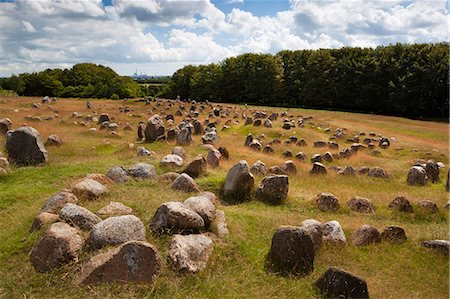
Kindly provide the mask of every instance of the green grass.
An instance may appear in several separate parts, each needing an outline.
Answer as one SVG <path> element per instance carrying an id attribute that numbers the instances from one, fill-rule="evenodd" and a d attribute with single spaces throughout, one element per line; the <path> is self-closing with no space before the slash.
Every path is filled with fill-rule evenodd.
<path id="1" fill-rule="evenodd" d="M 45 136 L 56 132 L 66 143 L 60 147 L 49 148 L 50 162 L 40 167 L 13 168 L 11 173 L 0 177 L 0 297 L 9 298 L 87 298 L 216 298 L 310 298 L 318 295 L 311 284 L 330 266 L 341 267 L 366 279 L 372 298 L 448 298 L 449 279 L 448 257 L 420 247 L 420 241 L 428 239 L 448 239 L 448 212 L 442 208 L 449 198 L 445 188 L 445 174 L 441 173 L 441 182 L 423 187 L 406 186 L 406 173 L 414 158 L 427 158 L 426 153 L 431 152 L 432 156 L 448 165 L 448 143 L 438 141 L 448 140 L 448 124 L 414 121 L 397 118 L 380 117 L 347 113 L 288 109 L 295 114 L 314 115 L 314 121 L 332 129 L 347 126 L 351 134 L 357 134 L 361 128 L 355 125 L 355 120 L 369 131 L 393 133 L 399 140 L 377 158 L 364 151 L 348 160 L 339 160 L 327 165 L 381 166 L 391 175 L 391 179 L 375 179 L 363 176 L 341 177 L 331 172 L 326 176 L 309 176 L 310 163 L 297 163 L 298 174 L 290 177 L 289 197 L 281 206 L 269 206 L 254 200 L 239 205 L 219 206 L 227 217 L 230 234 L 227 238 L 216 240 L 211 258 L 206 269 L 196 274 L 177 274 L 165 265 L 162 273 L 152 285 L 115 284 L 81 288 L 73 282 L 80 265 L 93 254 L 83 250 L 78 263 L 67 265 L 48 274 L 36 273 L 28 260 L 28 253 L 43 232 L 28 233 L 29 228 L 34 218 L 48 197 L 69 186 L 76 180 L 89 173 L 105 173 L 114 165 L 130 166 L 139 161 L 155 165 L 159 175 L 168 170 L 158 165 L 160 158 L 171 152 L 174 144 L 155 143 L 142 145 L 157 153 L 151 157 L 137 157 L 136 152 L 135 132 L 121 132 L 115 137 L 103 131 L 92 134 L 87 132 L 89 127 L 99 127 L 96 123 L 83 127 L 72 124 L 71 112 L 92 113 L 87 111 L 83 100 L 59 100 L 55 105 L 61 112 L 60 119 L 32 124 Z M 304 278 L 282 277 L 266 271 L 264 265 L 273 234 L 279 225 L 298 225 L 308 217 L 322 221 L 339 220 L 350 242 L 353 230 L 364 224 L 372 225 L 381 231 L 388 225 L 398 225 L 405 229 L 408 239 L 406 243 L 399 245 L 381 244 L 359 248 L 348 245 L 343 247 L 326 246 L 315 256 L 314 273 Z M 274 123 L 274 128 L 243 126 L 242 122 L 223 133 L 219 128 L 220 144 L 230 149 L 231 161 L 223 161 L 218 169 L 208 169 L 206 176 L 196 179 L 201 189 L 218 194 L 228 169 L 239 160 L 244 159 L 251 164 L 258 160 L 264 161 L 268 167 L 282 163 L 281 153 L 289 148 L 293 153 L 304 151 L 309 157 L 315 153 L 324 153 L 328 149 L 315 149 L 311 146 L 315 140 L 328 140 L 329 134 L 309 126 L 288 131 L 281 130 L 280 120 Z M 112 186 L 108 195 L 95 201 L 83 201 L 79 203 L 94 212 L 112 201 L 118 201 L 131 207 L 147 227 L 147 240 L 156 246 L 165 260 L 170 237 L 158 238 L 151 234 L 148 225 L 159 204 L 168 201 L 182 201 L 191 195 L 175 191 L 157 181 L 131 181 Z M 284 140 L 292 135 L 307 139 L 308 146 L 274 145 L 275 153 L 271 156 L 249 150 L 243 146 L 247 133 L 257 136 L 264 132 L 266 136 L 265 143 L 274 138 Z M 20 109 L 19 113 L 6 112 L 16 127 L 24 121 L 23 116 L 40 112 L 32 111 L 29 104 L 39 99 L 33 98 L 6 99 L 0 111 Z M 318 192 L 331 192 L 340 199 L 341 209 L 334 213 L 321 212 L 314 206 L 313 199 Z M 351 212 L 345 204 L 354 195 L 367 197 L 373 201 L 377 213 L 368 215 Z M 119 101 L 95 101 L 93 105 L 109 113 L 122 123 L 130 121 L 135 127 L 139 119 L 118 113 Z M 398 213 L 387 208 L 389 202 L 398 195 L 407 196 L 413 204 L 414 214 Z M 434 200 L 440 209 L 439 213 L 430 214 L 418 209 L 416 202 L 422 199 Z M 200 136 L 194 136 L 195 145 L 186 148 L 187 162 L 200 153 L 207 154 L 205 150 L 197 146 L 200 142 Z M 145 114 L 148 107 L 141 104 L 132 104 L 135 113 Z M 341 149 L 349 145 L 338 140 Z M 393 122 L 392 126 L 385 126 L 386 119 Z M 255 187 L 261 182 L 262 178 L 256 178 Z M 127 147 L 131 143 L 135 143 L 134 150 Z M 4 139 L 0 136 L 0 144 L 4 144 Z M 396 152 L 395 147 L 404 147 Z"/>

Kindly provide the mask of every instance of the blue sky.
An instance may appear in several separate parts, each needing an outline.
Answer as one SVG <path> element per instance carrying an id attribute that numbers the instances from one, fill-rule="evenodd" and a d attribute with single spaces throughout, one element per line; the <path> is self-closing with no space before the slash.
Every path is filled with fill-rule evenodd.
<path id="1" fill-rule="evenodd" d="M 400 42 L 404 43 L 448 41 L 448 9 L 446 0 L 264 0 L 260 1 L 252 0 L 20 0 L 8 1 L 0 0 L 0 76 L 8 76 L 13 73 L 29 72 L 58 67 L 66 68 L 80 62 L 92 62 L 110 66 L 120 74 L 129 75 L 135 71 L 155 75 L 169 75 L 184 65 L 218 62 L 228 57 L 248 52 L 275 53 L 281 50 L 336 48 L 347 46 L 372 47 Z"/>

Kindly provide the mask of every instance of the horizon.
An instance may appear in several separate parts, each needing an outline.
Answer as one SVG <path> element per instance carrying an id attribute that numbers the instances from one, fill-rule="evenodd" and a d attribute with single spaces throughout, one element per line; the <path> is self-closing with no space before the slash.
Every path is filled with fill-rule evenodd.
<path id="1" fill-rule="evenodd" d="M 282 50 L 296 50 L 326 48 L 386 46 L 392 44 L 433 43 L 448 42 L 448 32 L 447 27 L 448 9 L 444 0 L 419 1 L 409 0 L 381 1 L 321 1 L 299 0 L 266 1 L 232 0 L 169 1 L 155 0 L 131 1 L 116 0 L 60 1 L 0 0 L 0 20 L 4 25 L 0 34 L 0 77 L 8 77 L 12 74 L 41 71 L 50 68 L 69 68 L 78 63 L 88 62 L 108 66 L 121 75 L 130 76 L 136 71 L 154 76 L 169 76 L 184 65 L 216 63 L 227 58 L 250 52 L 274 54 Z"/>

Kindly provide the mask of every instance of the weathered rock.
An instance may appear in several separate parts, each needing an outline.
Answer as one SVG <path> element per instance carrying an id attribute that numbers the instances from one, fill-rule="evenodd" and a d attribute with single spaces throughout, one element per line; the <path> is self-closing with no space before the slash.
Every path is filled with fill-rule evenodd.
<path id="1" fill-rule="evenodd" d="M 183 159 L 187 158 L 186 157 L 185 149 L 181 146 L 175 146 L 172 151 L 172 154 L 180 156 Z"/>
<path id="2" fill-rule="evenodd" d="M 70 225 L 79 227 L 81 229 L 87 230 L 91 230 L 93 226 L 102 220 L 96 215 L 83 207 L 77 205 L 72 203 L 66 203 L 59 213 L 59 218 Z"/>
<path id="3" fill-rule="evenodd" d="M 407 239 L 404 229 L 400 227 L 394 226 L 387 226 L 381 234 L 381 240 L 388 243 L 395 244 L 399 244 L 405 242 Z"/>
<path id="4" fill-rule="evenodd" d="M 311 274 L 314 268 L 314 244 L 309 234 L 303 228 L 290 226 L 280 226 L 273 236 L 270 250 L 267 259 L 267 264 L 269 269 L 277 273 L 284 275 L 294 275 L 305 276 Z"/>
<path id="5" fill-rule="evenodd" d="M 253 187 L 254 183 L 254 176 L 250 173 L 248 164 L 246 160 L 241 160 L 241 161 L 232 166 L 228 172 L 226 177 L 225 182 L 222 188 L 222 198 L 225 202 L 230 203 L 239 203 L 249 199 L 251 191 Z"/>
<path id="6" fill-rule="evenodd" d="M 78 199 L 73 193 L 66 191 L 62 191 L 53 195 L 49 198 L 48 198 L 46 202 L 43 206 L 40 211 L 40 213 L 46 212 L 51 213 L 58 214 L 60 209 L 67 203 L 74 203 L 74 204 L 78 203 Z"/>
<path id="7" fill-rule="evenodd" d="M 190 208 L 198 214 L 203 218 L 205 224 L 205 228 L 209 228 L 210 225 L 214 220 L 216 213 L 216 208 L 212 201 L 207 197 L 205 196 L 200 196 L 202 195 L 198 196 L 191 197 L 185 200 L 183 204 L 188 207 Z"/>
<path id="8" fill-rule="evenodd" d="M 80 198 L 84 198 L 89 200 L 93 200 L 99 197 L 108 193 L 108 189 L 103 185 L 97 181 L 92 179 L 86 178 L 79 181 L 72 187 L 72 191 L 76 196 Z"/>
<path id="9" fill-rule="evenodd" d="M 212 232 L 216 233 L 219 237 L 226 237 L 229 233 L 229 232 L 225 215 L 224 211 L 220 210 L 216 210 L 214 221 L 211 223 L 210 227 Z"/>
<path id="10" fill-rule="evenodd" d="M 32 127 L 28 126 L 24 126 L 12 131 L 8 131 L 6 135 L 6 147 L 8 154 L 9 160 L 19 166 L 26 166 L 35 165 L 46 162 L 48 158 L 48 154 L 42 141 L 41 136 L 37 130 Z"/>
<path id="11" fill-rule="evenodd" d="M 110 117 L 109 116 L 107 113 L 102 113 L 99 118 L 99 119 L 98 123 L 100 124 L 105 122 L 109 122 L 110 121 Z"/>
<path id="12" fill-rule="evenodd" d="M 429 248 L 441 253 L 446 254 L 448 255 L 450 252 L 450 241 L 446 240 L 427 240 L 425 241 L 424 241 L 420 244 L 424 247 Z"/>
<path id="13" fill-rule="evenodd" d="M 322 163 L 316 162 L 313 165 L 313 167 L 310 172 L 310 174 L 327 174 L 327 172 L 326 168 Z"/>
<path id="14" fill-rule="evenodd" d="M 227 160 L 229 159 L 229 152 L 226 147 L 222 146 L 218 148 L 219 151 L 224 159 Z"/>
<path id="15" fill-rule="evenodd" d="M 59 220 L 59 216 L 56 214 L 51 213 L 47 212 L 40 212 L 35 218 L 33 222 L 29 231 L 30 233 L 36 230 L 40 230 L 40 229 L 56 222 Z"/>
<path id="16" fill-rule="evenodd" d="M 369 225 L 363 225 L 355 231 L 353 232 L 352 237 L 352 244 L 355 246 L 364 246 L 375 243 L 380 243 L 381 241 L 381 237 L 378 231 L 373 227 Z"/>
<path id="17" fill-rule="evenodd" d="M 137 149 L 137 155 L 141 157 L 146 156 L 151 156 L 152 152 L 145 148 L 146 147 L 140 146 Z"/>
<path id="18" fill-rule="evenodd" d="M 217 143 L 219 139 L 217 133 L 217 132 L 214 127 L 214 130 L 207 132 L 202 136 L 202 142 L 205 144 L 211 144 L 213 145 Z"/>
<path id="19" fill-rule="evenodd" d="M 357 196 L 353 196 L 347 203 L 347 205 L 350 209 L 350 210 L 362 213 L 374 213 L 375 211 L 371 200 L 361 197 Z"/>
<path id="20" fill-rule="evenodd" d="M 12 124 L 11 120 L 7 118 L 3 118 L 1 119 L 0 120 L 0 134 L 2 135 L 6 135 L 6 134 L 10 129 L 11 131 Z"/>
<path id="21" fill-rule="evenodd" d="M 369 177 L 382 178 L 388 178 L 389 176 L 386 171 L 379 167 L 374 167 L 369 170 L 368 175 Z"/>
<path id="22" fill-rule="evenodd" d="M 121 203 L 117 202 L 110 202 L 110 203 L 99 210 L 97 212 L 98 215 L 102 217 L 108 217 L 115 216 L 128 215 L 133 213 L 133 210 L 129 207 L 126 206 Z"/>
<path id="23" fill-rule="evenodd" d="M 107 174 L 108 177 L 112 180 L 117 183 L 124 183 L 128 181 L 128 173 L 123 167 L 119 166 L 116 166 L 109 170 L 109 171 Z"/>
<path id="24" fill-rule="evenodd" d="M 122 216 L 117 216 L 108 218 L 96 224 L 90 232 L 88 240 L 89 247 L 92 249 L 99 249 L 106 245 L 116 245 L 130 241 L 146 241 L 146 236 L 145 227 L 139 218 L 133 215 L 124 215 Z"/>
<path id="25" fill-rule="evenodd" d="M 341 169 L 337 172 L 339 175 L 352 176 L 356 176 L 356 172 L 354 168 L 350 166 L 346 166 L 345 168 Z"/>
<path id="26" fill-rule="evenodd" d="M 330 193 L 319 193 L 315 198 L 314 200 L 318 208 L 322 211 L 337 211 L 340 207 L 339 202 L 336 196 Z"/>
<path id="27" fill-rule="evenodd" d="M 430 213 L 437 213 L 439 210 L 437 205 L 435 202 L 428 200 L 421 200 L 418 202 L 418 206 L 423 210 Z"/>
<path id="28" fill-rule="evenodd" d="M 99 174 L 95 173 L 93 174 L 87 174 L 85 178 L 91 179 L 96 181 L 105 186 L 109 186 L 114 184 L 114 181 L 110 179 L 107 175 L 103 174 Z"/>
<path id="29" fill-rule="evenodd" d="M 63 143 L 62 139 L 57 135 L 55 134 L 49 135 L 45 143 L 46 146 L 55 146 L 62 145 Z"/>
<path id="30" fill-rule="evenodd" d="M 249 133 L 246 138 L 245 143 L 244 141 L 244 146 L 248 146 L 252 143 L 253 139 L 253 137 L 251 133 Z"/>
<path id="31" fill-rule="evenodd" d="M 205 235 L 198 234 L 182 235 L 177 234 L 173 236 L 169 244 L 169 248 L 168 261 L 173 269 L 178 272 L 190 272 L 192 273 L 200 271 L 206 268 L 209 258 L 213 248 L 213 243 L 211 239 Z"/>
<path id="32" fill-rule="evenodd" d="M 333 160 L 333 155 L 329 152 L 327 152 L 322 155 L 322 159 L 327 162 L 332 162 Z"/>
<path id="33" fill-rule="evenodd" d="M 271 128 L 272 128 L 272 121 L 270 119 L 266 119 L 264 122 L 264 127 Z"/>
<path id="34" fill-rule="evenodd" d="M 425 167 L 425 171 L 427 175 L 429 180 L 433 183 L 438 182 L 439 180 L 439 167 L 437 163 L 433 160 L 429 160 L 428 162 L 427 160 Z"/>
<path id="35" fill-rule="evenodd" d="M 399 196 L 395 198 L 394 199 L 389 205 L 389 208 L 391 208 L 396 210 L 400 212 L 405 212 L 412 213 L 413 211 L 413 209 L 408 199 L 402 196 Z"/>
<path id="36" fill-rule="evenodd" d="M 302 220 L 301 227 L 309 234 L 314 245 L 314 249 L 316 253 L 319 251 L 322 245 L 323 234 L 322 231 L 322 223 L 314 219 L 308 219 L 303 221 Z"/>
<path id="37" fill-rule="evenodd" d="M 206 173 L 206 170 L 207 166 L 205 157 L 201 154 L 199 154 L 187 165 L 183 172 L 187 174 L 193 178 L 196 178 Z"/>
<path id="38" fill-rule="evenodd" d="M 172 189 L 184 192 L 197 192 L 200 190 L 199 187 L 192 177 L 185 173 L 182 173 L 172 182 L 171 187 Z"/>
<path id="39" fill-rule="evenodd" d="M 160 182 L 165 183 L 169 183 L 171 184 L 179 175 L 178 173 L 174 172 L 167 172 L 157 177 L 157 180 Z"/>
<path id="40" fill-rule="evenodd" d="M 281 164 L 280 167 L 285 175 L 296 175 L 297 173 L 297 168 L 295 164 L 292 160 L 288 160 Z"/>
<path id="41" fill-rule="evenodd" d="M 188 145 L 192 144 L 193 140 L 192 137 L 192 133 L 194 129 L 194 126 L 191 124 L 187 122 L 185 122 L 181 127 L 180 131 L 176 136 L 176 141 L 177 145 Z"/>
<path id="42" fill-rule="evenodd" d="M 217 168 L 219 165 L 221 157 L 221 153 L 217 150 L 215 149 L 209 151 L 207 156 L 206 161 L 208 165 L 214 168 Z"/>
<path id="43" fill-rule="evenodd" d="M 322 226 L 323 240 L 324 242 L 329 243 L 335 245 L 342 245 L 347 243 L 346 238 L 346 237 L 339 222 L 334 220 L 326 223 Z"/>
<path id="44" fill-rule="evenodd" d="M 428 179 L 427 173 L 426 172 L 424 168 L 418 166 L 414 166 L 412 167 L 411 167 L 407 175 L 407 184 L 410 185 L 419 186 L 423 186 L 427 183 Z"/>
<path id="45" fill-rule="evenodd" d="M 172 154 L 170 154 L 165 156 L 160 160 L 160 164 L 163 166 L 168 167 L 181 167 L 183 164 L 183 160 L 180 156 Z"/>
<path id="46" fill-rule="evenodd" d="M 287 198 L 289 187 L 289 181 L 288 176 L 284 175 L 271 175 L 273 176 L 268 176 L 264 178 L 259 186 L 256 191 L 256 199 L 260 200 L 269 204 L 276 205 L 281 204 L 283 200 Z"/>
<path id="47" fill-rule="evenodd" d="M 35 244 L 30 253 L 30 261 L 37 272 L 49 272 L 61 265 L 70 262 L 78 260 L 78 252 L 81 248 L 83 244 L 83 240 L 77 229 L 72 227 L 65 223 L 59 222 L 52 224 L 43 237 Z"/>
<path id="48" fill-rule="evenodd" d="M 169 234 L 176 233 L 185 233 L 196 232 L 203 229 L 205 225 L 203 218 L 197 213 L 190 208 L 186 206 L 179 202 L 166 202 L 161 205 L 157 210 L 151 221 L 150 226 L 152 231 L 158 234 L 169 233 Z"/>
<path id="49" fill-rule="evenodd" d="M 161 272 L 162 266 L 162 261 L 158 250 L 152 245 L 146 242 L 138 241 L 130 241 L 121 245 L 106 252 L 98 254 L 89 259 L 81 268 L 80 274 L 77 279 L 78 283 L 88 285 L 92 285 L 104 283 L 121 282 L 128 282 L 151 283 L 157 275 Z"/>
<path id="50" fill-rule="evenodd" d="M 262 176 L 266 175 L 267 171 L 265 164 L 262 161 L 258 160 L 250 167 L 250 172 L 255 176 Z"/>
<path id="51" fill-rule="evenodd" d="M 144 134 L 145 134 L 145 138 L 146 142 L 152 142 L 156 141 L 165 135 L 165 127 L 163 121 L 159 115 L 154 115 L 148 119 Z"/>
<path id="52" fill-rule="evenodd" d="M 311 162 L 313 163 L 318 162 L 322 162 L 322 155 L 318 154 L 314 154 L 311 158 Z"/>
<path id="53" fill-rule="evenodd" d="M 247 146 L 250 148 L 257 151 L 261 151 L 262 147 L 262 146 L 259 140 L 255 139 Z"/>
<path id="54" fill-rule="evenodd" d="M 153 179 L 157 177 L 156 169 L 154 166 L 146 163 L 137 163 L 127 170 L 129 175 L 134 178 L 145 179 Z"/>
<path id="55" fill-rule="evenodd" d="M 326 298 L 349 298 L 368 299 L 369 295 L 366 281 L 363 279 L 351 273 L 335 267 L 330 267 L 314 284 L 316 288 L 318 288 L 322 296 Z"/>

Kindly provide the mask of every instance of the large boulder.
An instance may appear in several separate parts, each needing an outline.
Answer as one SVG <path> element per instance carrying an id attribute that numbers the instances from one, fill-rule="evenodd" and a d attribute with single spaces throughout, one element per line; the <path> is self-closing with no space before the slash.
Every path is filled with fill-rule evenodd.
<path id="1" fill-rule="evenodd" d="M 161 272 L 162 266 L 162 260 L 158 251 L 154 246 L 146 242 L 138 241 L 129 241 L 104 253 L 100 253 L 90 258 L 86 263 L 82 265 L 80 272 L 77 278 L 78 283 L 88 285 L 92 285 L 104 283 L 121 282 L 132 282 L 149 283 L 153 282 L 155 276 Z"/>
<path id="2" fill-rule="evenodd" d="M 433 183 L 438 182 L 439 180 L 439 167 L 437 163 L 433 160 L 430 160 L 426 162 L 425 167 L 425 171 L 429 179 Z"/>
<path id="3" fill-rule="evenodd" d="M 146 241 L 146 233 L 144 224 L 142 223 L 140 219 L 133 215 L 124 215 L 122 216 L 117 216 L 108 218 L 96 224 L 89 233 L 88 244 L 91 249 L 99 249 L 106 245 L 116 245 L 130 241 Z"/>
<path id="4" fill-rule="evenodd" d="M 6 143 L 6 147 L 8 154 L 9 160 L 19 166 L 26 166 L 35 165 L 46 162 L 48 158 L 48 154 L 42 141 L 41 136 L 37 130 L 32 127 L 28 126 L 24 126 L 15 130 L 7 132 Z"/>
<path id="5" fill-rule="evenodd" d="M 335 267 L 330 267 L 314 284 L 316 288 L 318 288 L 322 296 L 326 298 L 359 298 L 357 299 L 369 298 L 369 295 L 366 281 L 363 279 L 351 273 Z"/>
<path id="6" fill-rule="evenodd" d="M 206 160 L 207 164 L 213 168 L 217 168 L 219 165 L 221 157 L 221 153 L 218 150 L 214 149 L 209 151 Z"/>
<path id="7" fill-rule="evenodd" d="M 79 227 L 81 229 L 87 230 L 91 230 L 93 226 L 101 221 L 101 218 L 85 208 L 72 203 L 66 203 L 59 213 L 59 218 L 70 225 Z"/>
<path id="8" fill-rule="evenodd" d="M 216 129 L 214 128 L 210 129 L 212 130 L 206 132 L 202 137 L 202 142 L 205 144 L 211 144 L 213 145 L 217 143 L 219 139 L 217 133 Z"/>
<path id="9" fill-rule="evenodd" d="M 239 203 L 249 199 L 251 194 L 252 189 L 254 184 L 254 176 L 250 173 L 248 164 L 246 160 L 241 160 L 241 161 L 232 166 L 228 172 L 222 189 L 222 198 L 224 202 L 231 203 Z"/>
<path id="10" fill-rule="evenodd" d="M 73 193 L 66 191 L 62 191 L 53 195 L 49 198 L 48 198 L 46 202 L 41 209 L 40 212 L 57 213 L 59 213 L 59 210 L 67 203 L 71 203 L 76 204 L 78 203 L 78 199 Z"/>
<path id="11" fill-rule="evenodd" d="M 145 138 L 146 142 L 153 142 L 159 139 L 164 136 L 165 132 L 165 129 L 164 124 L 162 118 L 158 115 L 154 115 L 148 119 L 144 134 L 145 134 Z"/>
<path id="12" fill-rule="evenodd" d="M 411 167 L 407 175 L 407 184 L 409 185 L 418 186 L 422 186 L 426 184 L 428 180 L 428 177 L 426 172 L 425 169 L 419 166 L 414 166 L 412 167 Z"/>
<path id="13" fill-rule="evenodd" d="M 407 239 L 404 229 L 400 227 L 396 226 L 389 226 L 385 228 L 381 234 L 381 241 L 393 244 L 397 244 L 405 242 Z"/>
<path id="14" fill-rule="evenodd" d="M 183 235 L 178 234 L 173 236 L 169 244 L 169 248 L 168 259 L 169 263 L 173 269 L 179 272 L 189 272 L 194 273 L 203 270 L 206 266 L 213 248 L 213 242 L 208 236 L 199 234 Z"/>
<path id="15" fill-rule="evenodd" d="M 290 226 L 280 226 L 273 236 L 270 250 L 267 259 L 267 265 L 270 270 L 283 275 L 292 275 L 305 276 L 311 274 L 314 268 L 314 244 L 309 234 L 303 228 Z"/>
<path id="16" fill-rule="evenodd" d="M 182 173 L 172 182 L 171 187 L 172 189 L 184 192 L 199 192 L 200 190 L 199 186 L 197 184 L 192 177 L 185 173 Z"/>
<path id="17" fill-rule="evenodd" d="M 103 185 L 97 181 L 92 179 L 86 178 L 80 181 L 79 181 L 73 185 L 72 190 L 73 194 L 80 198 L 84 198 L 89 200 L 93 200 L 103 195 L 108 193 L 108 189 Z"/>
<path id="18" fill-rule="evenodd" d="M 310 174 L 327 174 L 327 172 L 326 168 L 322 163 L 316 162 L 313 165 L 313 167 L 310 172 Z"/>
<path id="19" fill-rule="evenodd" d="M 210 225 L 214 220 L 216 213 L 216 208 L 212 201 L 207 197 L 205 196 L 200 195 L 198 196 L 191 197 L 185 200 L 183 204 L 188 207 L 190 208 L 197 213 L 202 217 L 205 223 L 205 228 L 209 228 Z"/>
<path id="20" fill-rule="evenodd" d="M 37 272 L 48 272 L 63 264 L 78 260 L 78 252 L 81 248 L 83 244 L 83 240 L 78 230 L 65 223 L 59 222 L 52 224 L 43 237 L 35 244 L 30 253 L 30 261 Z"/>
<path id="21" fill-rule="evenodd" d="M 258 160 L 250 167 L 250 172 L 255 176 L 262 176 L 266 175 L 267 171 L 266 166 L 262 161 Z"/>
<path id="22" fill-rule="evenodd" d="M 336 211 L 340 208 L 339 201 L 336 196 L 330 193 L 319 193 L 315 198 L 314 200 L 318 208 L 322 211 Z"/>
<path id="23" fill-rule="evenodd" d="M 196 212 L 189 207 L 179 202 L 166 202 L 159 207 L 155 213 L 150 223 L 150 227 L 152 231 L 158 234 L 169 233 L 169 234 L 178 233 L 184 233 L 195 232 L 203 229 L 205 225 L 203 218 Z"/>
<path id="24" fill-rule="evenodd" d="M 109 170 L 109 171 L 107 174 L 108 177 L 112 180 L 117 183 L 124 183 L 128 181 L 128 179 L 129 179 L 127 170 L 120 166 L 116 166 Z"/>
<path id="25" fill-rule="evenodd" d="M 199 154 L 187 165 L 183 172 L 187 174 L 192 178 L 196 178 L 206 173 L 206 170 L 207 166 L 205 157 L 201 154 Z"/>
<path id="26" fill-rule="evenodd" d="M 364 246 L 375 243 L 380 243 L 381 241 L 381 237 L 377 229 L 369 225 L 363 225 L 353 232 L 352 237 L 352 244 L 355 246 Z"/>
<path id="27" fill-rule="evenodd" d="M 127 170 L 129 175 L 135 178 L 144 179 L 151 179 L 156 178 L 157 174 L 156 172 L 156 168 L 152 165 L 145 163 L 137 163 L 131 167 Z"/>
<path id="28" fill-rule="evenodd" d="M 181 127 L 179 132 L 176 136 L 176 141 L 177 145 L 188 145 L 192 144 L 193 140 L 192 137 L 192 133 L 194 129 L 194 126 L 188 122 L 185 122 L 181 124 Z"/>
<path id="29" fill-rule="evenodd" d="M 333 245 L 342 245 L 347 243 L 345 234 L 339 222 L 334 220 L 326 223 L 322 226 L 323 240 L 324 242 L 329 243 Z"/>
<path id="30" fill-rule="evenodd" d="M 256 191 L 256 195 L 257 199 L 270 204 L 275 205 L 281 204 L 281 202 L 287 198 L 289 187 L 289 181 L 288 176 L 284 175 L 272 175 L 264 178 L 259 186 Z"/>
<path id="31" fill-rule="evenodd" d="M 348 206 L 350 210 L 362 213 L 374 213 L 375 211 L 373 206 L 372 201 L 366 198 L 358 196 L 354 196 L 347 202 L 347 206 Z"/>

